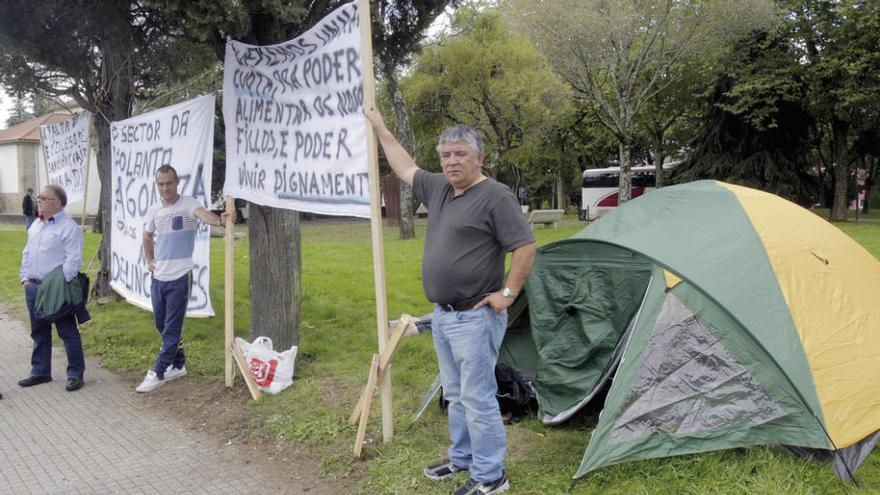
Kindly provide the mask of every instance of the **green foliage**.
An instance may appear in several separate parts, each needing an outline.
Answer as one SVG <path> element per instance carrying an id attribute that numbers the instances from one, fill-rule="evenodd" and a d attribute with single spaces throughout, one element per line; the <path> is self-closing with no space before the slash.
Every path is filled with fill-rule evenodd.
<path id="1" fill-rule="evenodd" d="M 807 90 L 798 73 L 801 69 L 785 41 L 778 33 L 757 32 L 738 44 L 734 54 L 718 73 L 713 88 L 705 93 L 705 107 L 698 121 L 703 124 L 691 144 L 691 151 L 687 161 L 674 170 L 673 179 L 680 182 L 702 179 L 717 179 L 770 191 L 804 204 L 812 204 L 818 200 L 816 177 L 809 173 L 810 163 L 804 150 L 808 148 L 813 119 L 803 104 Z"/>
<path id="2" fill-rule="evenodd" d="M 559 0 L 552 2 L 537 2 L 533 0 L 508 0 L 509 15 L 519 30 L 530 37 L 574 90 L 575 94 L 618 141 L 621 165 L 625 168 L 619 197 L 624 201 L 630 198 L 630 175 L 627 169 L 633 165 L 633 150 L 639 138 L 637 127 L 640 123 L 662 138 L 675 119 L 664 122 L 681 110 L 675 106 L 679 96 L 686 97 L 693 76 L 702 72 L 695 69 L 722 55 L 733 39 L 755 27 L 772 21 L 773 6 L 769 0 L 744 0 L 736 2 L 601 0 Z"/>
<path id="3" fill-rule="evenodd" d="M 0 84 L 36 95 L 56 97 L 63 96 L 75 98 L 80 104 L 93 111 L 100 97 L 97 93 L 102 85 L 116 83 L 131 84 L 136 93 L 152 90 L 161 81 L 167 82 L 179 77 L 181 71 L 205 67 L 204 55 L 195 46 L 174 36 L 179 27 L 175 19 L 137 3 L 108 5 L 97 9 L 92 1 L 53 1 L 40 2 L 12 1 L 4 3 L 4 15 L 0 17 Z M 108 57 L 125 52 L 127 74 L 103 74 Z"/>
<path id="4" fill-rule="evenodd" d="M 573 119 L 569 91 L 550 69 L 545 60 L 525 38 L 510 33 L 505 21 L 497 11 L 490 10 L 480 13 L 463 7 L 456 15 L 452 26 L 461 33 L 436 47 L 426 47 L 417 58 L 412 75 L 402 83 L 412 115 L 412 125 L 419 141 L 433 144 L 443 128 L 456 123 L 469 124 L 478 129 L 485 138 L 486 172 L 515 187 L 545 173 L 548 163 L 557 164 L 561 158 L 553 153 L 560 135 Z M 423 168 L 435 169 L 439 166 L 434 147 L 427 144 L 416 158 Z"/>
<path id="5" fill-rule="evenodd" d="M 13 103 L 9 116 L 6 121 L 6 126 L 10 127 L 17 124 L 31 119 L 32 115 L 27 109 L 25 105 L 25 97 L 20 93 L 11 98 Z"/>
<path id="6" fill-rule="evenodd" d="M 787 13 L 776 29 L 756 31 L 738 43 L 737 48 L 718 72 L 714 89 L 707 92 L 701 131 L 693 143 L 690 163 L 680 170 L 679 180 L 709 177 L 741 183 L 778 193 L 804 203 L 831 203 L 833 188 L 835 208 L 843 209 L 848 198 L 855 195 L 848 188 L 850 163 L 866 162 L 867 155 L 876 156 L 880 132 L 877 123 L 880 112 L 880 42 L 874 32 L 880 24 L 880 6 L 877 2 L 844 1 L 840 2 L 784 2 Z"/>

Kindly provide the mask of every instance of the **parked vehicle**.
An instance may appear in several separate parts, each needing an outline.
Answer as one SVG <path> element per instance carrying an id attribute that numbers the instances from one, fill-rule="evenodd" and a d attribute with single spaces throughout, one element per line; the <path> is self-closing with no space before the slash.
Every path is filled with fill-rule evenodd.
<path id="1" fill-rule="evenodd" d="M 600 217 L 610 209 L 618 206 L 618 200 L 620 167 L 614 167 L 585 170 L 582 175 L 582 201 L 579 216 L 580 220 L 593 220 Z M 632 167 L 632 181 L 631 198 L 635 198 L 655 188 L 655 165 Z M 678 162 L 664 165 L 664 171 L 671 170 Z"/>

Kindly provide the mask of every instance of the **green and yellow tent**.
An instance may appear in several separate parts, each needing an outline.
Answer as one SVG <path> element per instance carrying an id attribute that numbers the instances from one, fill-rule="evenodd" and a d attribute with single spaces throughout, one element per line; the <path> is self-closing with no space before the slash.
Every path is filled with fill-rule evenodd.
<path id="1" fill-rule="evenodd" d="M 772 194 L 715 181 L 701 181 L 654 191 L 628 203 L 593 223 L 572 238 L 541 247 L 524 294 L 512 310 L 512 322 L 502 347 L 500 361 L 533 375 L 541 420 L 550 424 L 562 422 L 594 397 L 610 379 L 610 388 L 576 478 L 601 467 L 625 461 L 774 443 L 834 455 L 837 475 L 849 479 L 880 438 L 880 262 L 853 240 L 817 215 Z M 527 303 L 521 318 L 513 317 Z"/>

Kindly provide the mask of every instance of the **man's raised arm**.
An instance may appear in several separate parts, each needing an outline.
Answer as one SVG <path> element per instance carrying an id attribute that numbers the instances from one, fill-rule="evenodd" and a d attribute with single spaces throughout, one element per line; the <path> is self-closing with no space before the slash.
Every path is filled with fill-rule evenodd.
<path id="1" fill-rule="evenodd" d="M 410 155 L 402 146 L 391 132 L 386 127 L 382 116 L 377 109 L 372 108 L 365 112 L 366 117 L 371 123 L 380 144 L 391 167 L 399 178 L 408 185 L 412 186 L 415 173 L 418 167 L 413 159 Z"/>

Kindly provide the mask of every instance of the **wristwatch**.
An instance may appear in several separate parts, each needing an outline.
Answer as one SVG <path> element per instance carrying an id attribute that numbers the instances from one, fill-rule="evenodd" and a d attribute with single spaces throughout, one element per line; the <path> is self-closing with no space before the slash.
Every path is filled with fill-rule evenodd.
<path id="1" fill-rule="evenodd" d="M 502 292 L 502 295 L 506 298 L 512 301 L 513 299 L 514 301 L 517 296 L 517 294 L 511 291 L 509 288 L 505 287 Z"/>

